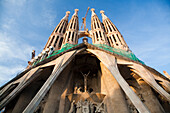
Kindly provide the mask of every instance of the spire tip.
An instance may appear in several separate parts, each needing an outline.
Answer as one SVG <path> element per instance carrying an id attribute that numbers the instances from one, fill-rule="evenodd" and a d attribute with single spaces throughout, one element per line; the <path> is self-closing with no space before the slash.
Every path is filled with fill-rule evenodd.
<path id="1" fill-rule="evenodd" d="M 91 11 L 94 12 L 96 10 L 93 8 L 91 8 Z"/>
<path id="2" fill-rule="evenodd" d="M 75 9 L 76 14 L 79 10 L 80 9 Z"/>
<path id="3" fill-rule="evenodd" d="M 67 11 L 66 14 L 66 16 L 69 16 L 70 12 L 71 11 Z"/>
<path id="4" fill-rule="evenodd" d="M 104 14 L 104 11 L 102 10 L 99 12 L 102 14 Z"/>

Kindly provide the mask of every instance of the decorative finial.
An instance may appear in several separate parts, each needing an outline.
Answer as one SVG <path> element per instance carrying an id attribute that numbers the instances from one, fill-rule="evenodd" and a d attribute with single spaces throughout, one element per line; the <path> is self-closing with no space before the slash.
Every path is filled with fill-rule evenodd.
<path id="1" fill-rule="evenodd" d="M 91 11 L 94 12 L 96 10 L 93 8 L 91 8 Z"/>
<path id="2" fill-rule="evenodd" d="M 96 10 L 93 8 L 91 8 L 92 13 L 91 17 L 92 16 L 96 15 L 94 11 Z"/>
<path id="3" fill-rule="evenodd" d="M 79 10 L 80 9 L 75 9 L 75 13 L 77 14 Z"/>
<path id="4" fill-rule="evenodd" d="M 103 21 L 104 20 L 107 19 L 107 16 L 105 15 L 103 10 L 100 11 L 100 12 L 102 16 Z"/>
<path id="5" fill-rule="evenodd" d="M 104 14 L 104 11 L 102 10 L 99 12 L 102 14 Z"/>
<path id="6" fill-rule="evenodd" d="M 67 18 L 69 16 L 70 12 L 71 11 L 67 11 L 66 14 Z"/>

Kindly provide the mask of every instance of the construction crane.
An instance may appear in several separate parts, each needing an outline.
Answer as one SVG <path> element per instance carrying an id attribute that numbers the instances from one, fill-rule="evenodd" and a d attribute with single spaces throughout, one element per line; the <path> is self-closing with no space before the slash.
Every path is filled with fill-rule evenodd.
<path id="1" fill-rule="evenodd" d="M 82 30 L 84 24 L 84 31 L 86 31 L 86 17 L 88 12 L 90 8 L 91 7 L 88 7 L 86 12 L 85 17 L 82 18 L 82 22 L 81 29 Z"/>

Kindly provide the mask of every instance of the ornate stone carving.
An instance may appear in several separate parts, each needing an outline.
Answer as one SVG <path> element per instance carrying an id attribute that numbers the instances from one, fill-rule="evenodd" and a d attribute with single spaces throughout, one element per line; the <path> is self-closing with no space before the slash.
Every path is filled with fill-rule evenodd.
<path id="1" fill-rule="evenodd" d="M 76 103 L 75 104 L 75 100 L 73 100 L 72 104 L 71 102 L 71 106 L 69 112 L 70 113 L 95 113 L 93 112 L 98 113 L 107 113 L 106 110 L 106 108 L 103 102 L 102 103 L 98 103 L 92 102 L 88 100 L 84 100 L 84 101 L 81 100 Z"/>

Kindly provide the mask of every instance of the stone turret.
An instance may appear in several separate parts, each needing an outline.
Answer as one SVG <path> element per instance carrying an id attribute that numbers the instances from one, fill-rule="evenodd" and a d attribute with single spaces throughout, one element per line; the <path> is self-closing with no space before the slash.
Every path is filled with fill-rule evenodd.
<path id="1" fill-rule="evenodd" d="M 62 18 L 60 22 L 54 30 L 49 38 L 47 43 L 44 49 L 44 50 L 50 47 L 51 46 L 55 49 L 53 50 L 57 50 L 60 49 L 62 44 L 64 35 L 66 31 L 66 28 L 68 24 L 68 19 L 70 12 L 71 11 L 67 11 L 65 16 Z"/>
<path id="2" fill-rule="evenodd" d="M 80 10 L 76 9 L 75 8 L 75 12 L 72 17 L 67 27 L 66 34 L 65 32 L 65 37 L 63 43 L 63 45 L 67 43 L 72 44 L 77 44 L 78 42 L 78 32 L 79 28 L 78 15 L 78 11 Z"/>
<path id="3" fill-rule="evenodd" d="M 108 39 L 109 44 L 111 47 L 118 48 L 128 51 L 129 49 L 123 37 L 119 31 L 116 27 L 104 13 L 104 12 L 102 9 L 100 12 L 102 16 L 102 19 L 104 26 Z"/>
<path id="4" fill-rule="evenodd" d="M 106 35 L 104 31 L 103 26 L 95 12 L 94 13 L 95 9 L 93 8 L 90 10 L 92 11 L 91 20 L 91 26 L 92 40 L 93 44 L 107 44 L 108 46 L 108 42 L 106 38 Z"/>

